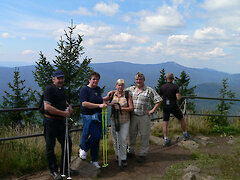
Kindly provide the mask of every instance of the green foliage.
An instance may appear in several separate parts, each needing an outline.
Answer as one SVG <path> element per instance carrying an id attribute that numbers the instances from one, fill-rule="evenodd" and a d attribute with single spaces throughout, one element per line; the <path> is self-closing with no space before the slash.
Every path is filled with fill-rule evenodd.
<path id="1" fill-rule="evenodd" d="M 232 132 L 231 128 L 227 128 L 229 124 L 228 119 L 227 117 L 221 116 L 209 116 L 208 119 L 208 123 L 212 131 L 212 132 L 217 133 L 227 133 L 227 132 L 231 134 Z M 219 91 L 219 97 L 225 99 L 223 98 L 231 99 L 235 97 L 235 93 L 230 90 L 229 91 L 228 79 L 223 79 L 222 82 L 222 87 Z M 227 102 L 223 100 L 220 100 L 219 105 L 218 103 L 215 111 L 213 111 L 213 114 L 227 115 L 233 103 L 231 102 Z"/>
<path id="2" fill-rule="evenodd" d="M 195 96 L 194 91 L 196 87 L 197 86 L 194 86 L 190 88 L 189 87 L 190 82 L 190 78 L 186 73 L 185 71 L 182 71 L 180 75 L 180 77 L 175 77 L 175 82 L 179 87 L 179 91 L 182 96 Z M 194 112 L 195 112 L 195 104 L 196 103 L 188 101 L 190 102 L 187 103 L 187 110 Z M 180 104 L 182 104 L 184 100 L 185 99 L 181 99 L 180 102 Z"/>
<path id="3" fill-rule="evenodd" d="M 6 142 L 1 142 L 0 145 L 1 146 L 0 163 L 1 174 L 0 177 L 8 176 L 9 175 L 9 171 L 11 168 L 11 175 L 19 176 L 28 173 L 39 170 L 44 169 L 47 167 L 47 162 L 45 153 L 44 149 L 37 149 L 39 148 L 35 145 L 31 146 L 31 147 L 24 143 L 25 142 L 21 143 L 14 141 L 10 141 Z M 6 148 L 10 148 L 7 150 L 6 152 Z"/>
<path id="4" fill-rule="evenodd" d="M 1 106 L 0 107 L 4 109 L 13 108 L 26 108 L 34 102 L 36 101 L 36 99 L 35 95 L 36 91 L 34 91 L 30 88 L 26 89 L 26 86 L 24 85 L 25 81 L 20 79 L 21 78 L 20 76 L 19 69 L 16 68 L 14 72 L 14 78 L 13 83 L 12 85 L 9 81 L 8 85 L 12 92 L 12 93 L 5 91 L 5 96 L 3 96 L 3 102 Z M 32 123 L 36 123 L 36 121 L 35 112 L 31 111 L 26 112 L 20 111 L 10 112 L 1 113 L 0 116 L 0 124 L 3 125 L 10 125 L 14 127 L 14 126 L 25 123 L 25 124 Z"/>
<path id="5" fill-rule="evenodd" d="M 160 94 L 160 89 L 162 85 L 166 83 L 165 69 L 163 68 L 160 72 L 160 76 L 159 77 L 157 86 L 155 86 L 155 89 L 158 94 Z M 161 102 L 160 107 L 161 111 L 163 109 L 163 105 Z"/>
<path id="6" fill-rule="evenodd" d="M 79 99 L 78 94 L 82 86 L 87 84 L 89 75 L 93 70 L 89 65 L 92 60 L 86 57 L 85 57 L 81 63 L 79 59 L 84 54 L 83 50 L 83 46 L 81 45 L 82 41 L 82 36 L 77 33 L 77 37 L 74 37 L 74 29 L 77 28 L 72 26 L 68 27 L 69 31 L 65 31 L 64 37 L 65 39 L 61 38 L 57 44 L 59 46 L 55 50 L 57 54 L 55 60 L 53 60 L 53 66 L 49 63 L 40 51 L 40 57 L 38 62 L 36 62 L 36 71 L 32 73 L 34 73 L 35 81 L 37 81 L 39 86 L 44 90 L 47 85 L 51 84 L 51 77 L 53 72 L 57 69 L 62 70 L 65 76 L 65 85 L 67 101 L 70 103 L 78 103 Z"/>
<path id="7" fill-rule="evenodd" d="M 54 69 L 52 65 L 46 59 L 41 51 L 40 52 L 40 57 L 38 63 L 36 60 L 35 72 L 33 72 L 34 78 L 36 82 L 37 82 L 39 87 L 41 87 L 42 92 L 44 92 L 45 88 L 52 83 L 52 78 L 51 78 L 54 71 Z"/>
<path id="8" fill-rule="evenodd" d="M 76 103 L 79 101 L 78 94 L 83 85 L 86 85 L 88 82 L 89 75 L 93 70 L 89 65 L 91 61 L 91 57 L 90 59 L 86 57 L 83 59 L 82 63 L 80 63 L 79 58 L 84 54 L 83 50 L 83 46 L 81 46 L 82 40 L 82 36 L 78 34 L 76 38 L 73 37 L 73 32 L 76 27 L 77 26 L 73 27 L 67 27 L 69 28 L 69 32 L 65 32 L 64 36 L 65 34 L 66 39 L 65 40 L 61 39 L 58 44 L 58 49 L 54 49 L 58 54 L 53 62 L 56 68 L 61 70 L 64 72 L 65 76 L 65 84 L 67 101 L 70 103 Z"/>
<path id="9" fill-rule="evenodd" d="M 240 134 L 240 127 L 228 126 L 215 125 L 211 127 L 210 133 L 215 134 L 220 134 L 231 135 L 235 135 Z"/>
<path id="10" fill-rule="evenodd" d="M 233 99 L 235 97 L 235 93 L 231 90 L 229 90 L 228 79 L 223 79 L 222 82 L 222 87 L 219 92 L 220 96 L 220 98 L 228 98 Z M 224 115 L 228 113 L 230 109 L 232 104 L 234 103 L 230 102 L 227 102 L 223 100 L 221 100 L 219 104 L 217 106 L 217 112 L 218 110 L 220 114 L 224 114 Z"/>
<path id="11" fill-rule="evenodd" d="M 155 89 L 158 94 L 160 94 L 160 87 L 164 84 L 166 83 L 165 69 L 163 68 L 160 72 L 160 76 L 159 77 L 157 87 L 156 85 Z"/>

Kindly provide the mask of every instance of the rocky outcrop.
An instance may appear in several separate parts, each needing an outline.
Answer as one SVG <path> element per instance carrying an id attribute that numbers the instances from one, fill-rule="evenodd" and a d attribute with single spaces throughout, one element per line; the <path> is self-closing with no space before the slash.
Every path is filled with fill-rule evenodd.
<path id="1" fill-rule="evenodd" d="M 73 157 L 71 162 L 71 166 L 70 164 L 72 170 L 76 171 L 78 173 L 77 175 L 78 177 L 87 178 L 93 178 L 98 176 L 100 172 L 100 169 L 96 168 L 95 166 L 90 163 L 86 161 L 81 160 L 79 157 Z"/>

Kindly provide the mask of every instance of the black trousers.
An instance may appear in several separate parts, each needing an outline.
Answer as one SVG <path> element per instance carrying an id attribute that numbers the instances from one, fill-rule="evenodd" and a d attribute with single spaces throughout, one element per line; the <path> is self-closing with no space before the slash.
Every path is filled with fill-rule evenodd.
<path id="1" fill-rule="evenodd" d="M 64 151 L 65 139 L 65 134 L 66 130 L 65 119 L 52 119 L 44 117 L 44 135 L 46 143 L 46 154 L 48 162 L 48 166 L 51 172 L 58 172 L 58 167 L 56 157 L 54 152 L 54 148 L 56 144 L 56 138 L 58 141 L 61 145 L 61 159 L 60 172 L 64 171 L 63 170 Z M 72 142 L 70 136 L 68 136 L 69 146 L 69 156 L 71 160 L 72 145 Z M 65 173 L 68 167 L 67 158 L 67 150 L 66 153 L 65 158 L 66 156 L 65 163 Z"/>

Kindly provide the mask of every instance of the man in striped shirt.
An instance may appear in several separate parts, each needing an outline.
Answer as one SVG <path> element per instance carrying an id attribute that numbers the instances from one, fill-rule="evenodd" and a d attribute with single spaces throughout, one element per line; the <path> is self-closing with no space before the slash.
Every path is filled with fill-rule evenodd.
<path id="1" fill-rule="evenodd" d="M 138 72 L 135 76 L 135 85 L 125 89 L 129 91 L 131 96 L 132 96 L 134 109 L 133 114 L 130 121 L 129 136 L 129 138 L 130 144 L 128 157 L 131 158 L 131 157 L 135 157 L 135 149 L 138 132 L 140 133 L 140 138 L 141 142 L 140 147 L 138 159 L 137 159 L 140 163 L 145 161 L 147 153 L 149 147 L 150 127 L 151 116 L 150 116 L 159 106 L 162 100 L 162 99 L 155 90 L 150 87 L 149 87 L 144 84 L 145 78 L 144 74 L 140 72 Z M 152 104 L 154 104 L 153 108 Z"/>

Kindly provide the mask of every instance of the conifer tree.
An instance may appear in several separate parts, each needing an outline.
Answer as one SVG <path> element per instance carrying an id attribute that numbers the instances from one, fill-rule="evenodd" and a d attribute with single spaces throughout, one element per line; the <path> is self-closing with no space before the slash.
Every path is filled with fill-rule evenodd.
<path id="1" fill-rule="evenodd" d="M 42 92 L 44 92 L 46 86 L 51 84 L 52 82 L 52 77 L 51 79 L 54 70 L 53 66 L 46 60 L 46 58 L 40 50 L 40 57 L 38 63 L 36 60 L 35 72 L 33 71 L 34 78 L 36 82 L 37 82 L 39 87 L 41 87 Z"/>
<path id="2" fill-rule="evenodd" d="M 197 86 L 194 86 L 190 88 L 189 87 L 190 82 L 190 78 L 186 73 L 185 71 L 182 71 L 180 75 L 180 77 L 175 77 L 175 82 L 179 87 L 179 91 L 182 96 L 195 96 L 194 91 L 196 87 Z M 187 109 L 187 110 L 192 111 L 194 112 L 195 110 L 195 103 L 193 101 L 189 102 L 188 100 Z M 183 101 L 183 99 L 181 99 L 180 104 L 181 105 Z"/>
<path id="3" fill-rule="evenodd" d="M 1 108 L 7 109 L 8 108 L 22 108 L 27 107 L 32 104 L 36 100 L 35 95 L 36 91 L 34 91 L 30 88 L 26 89 L 26 88 L 25 84 L 24 86 L 25 80 L 21 80 L 20 74 L 19 72 L 19 68 L 15 68 L 13 84 L 9 82 L 8 85 L 12 92 L 10 93 L 6 91 L 5 92 L 5 96 L 3 96 L 3 102 L 1 106 Z M 2 113 L 1 116 L 1 120 L 0 124 L 5 125 L 10 125 L 14 127 L 15 126 L 24 123 L 33 123 L 37 120 L 34 117 L 34 112 L 25 112 L 17 111 L 19 112 L 14 112 Z"/>
<path id="4" fill-rule="evenodd" d="M 45 57 L 40 52 L 40 58 L 39 62 L 36 62 L 37 64 L 36 70 L 34 75 L 35 79 L 38 83 L 42 90 L 48 85 L 47 80 L 51 79 L 52 71 L 58 69 L 63 71 L 65 76 L 65 85 L 67 101 L 70 103 L 78 103 L 79 99 L 78 94 L 82 86 L 87 84 L 89 75 L 93 70 L 89 65 L 92 59 L 85 57 L 80 63 L 80 57 L 84 54 L 83 50 L 83 46 L 81 45 L 82 41 L 82 36 L 78 34 L 76 38 L 74 35 L 74 29 L 77 27 L 72 25 L 68 27 L 69 31 L 67 32 L 65 29 L 64 38 L 65 39 L 61 38 L 57 44 L 58 47 L 55 50 L 57 54 L 55 60 L 53 60 L 53 70 L 49 62 L 47 62 Z M 44 74 L 43 70 L 48 70 L 50 74 L 45 74 L 47 79 L 43 78 Z M 38 77 L 43 77 L 41 78 L 37 78 Z"/>
<path id="5" fill-rule="evenodd" d="M 160 72 L 160 76 L 159 77 L 157 87 L 156 85 L 155 89 L 158 94 L 160 94 L 160 89 L 162 85 L 166 83 L 166 77 L 165 70 L 163 67 L 162 70 Z M 160 107 L 161 111 L 163 109 L 163 105 L 161 102 Z"/>
<path id="6" fill-rule="evenodd" d="M 164 84 L 166 83 L 166 77 L 165 70 L 163 67 L 162 70 L 160 72 L 160 76 L 159 77 L 157 87 L 156 85 L 155 89 L 158 94 L 160 94 L 160 87 Z"/>
<path id="7" fill-rule="evenodd" d="M 229 80 L 227 79 L 223 79 L 222 82 L 222 88 L 219 90 L 220 98 L 229 98 L 231 99 L 235 97 L 235 93 L 233 91 L 229 89 L 229 86 L 227 81 Z M 228 113 L 230 109 L 232 104 L 234 103 L 230 102 L 226 102 L 222 100 L 217 105 L 217 109 L 220 114 L 226 114 Z"/>
<path id="8" fill-rule="evenodd" d="M 227 117 L 215 116 L 209 116 L 208 119 L 210 127 L 217 129 L 221 129 L 222 126 L 228 126 L 228 121 Z M 220 98 L 226 99 L 231 99 L 235 97 L 235 93 L 231 90 L 229 89 L 228 80 L 229 79 L 223 79 L 222 82 L 222 87 L 219 91 Z M 231 108 L 232 102 L 227 102 L 223 100 L 222 99 L 219 103 L 218 105 L 217 103 L 216 110 L 212 112 L 214 113 L 212 114 L 220 114 L 224 115 L 228 114 L 228 113 Z"/>

